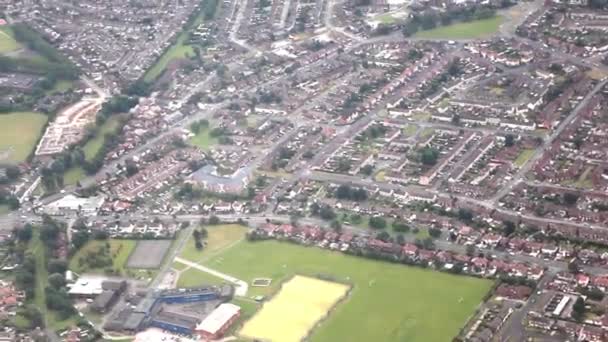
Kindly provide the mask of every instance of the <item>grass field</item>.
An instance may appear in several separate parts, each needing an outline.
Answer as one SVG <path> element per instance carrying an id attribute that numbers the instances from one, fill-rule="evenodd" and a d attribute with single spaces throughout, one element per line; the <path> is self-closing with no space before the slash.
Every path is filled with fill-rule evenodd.
<path id="1" fill-rule="evenodd" d="M 135 240 L 126 240 L 111 239 L 107 240 L 94 240 L 90 241 L 77 252 L 70 260 L 69 269 L 79 274 L 86 273 L 104 273 L 104 268 L 88 268 L 86 264 L 80 265 L 78 261 L 80 258 L 84 258 L 89 251 L 95 251 L 108 241 L 110 245 L 110 253 L 113 263 L 111 267 L 112 268 L 122 274 L 125 274 L 125 265 L 128 258 L 135 246 L 136 242 Z"/>
<path id="2" fill-rule="evenodd" d="M 28 251 L 34 256 L 36 264 L 36 280 L 35 295 L 33 303 L 39 308 L 48 326 L 54 330 L 58 330 L 75 325 L 78 316 L 73 316 L 66 319 L 60 319 L 56 312 L 48 310 L 46 306 L 46 298 L 45 289 L 48 285 L 48 276 L 46 255 L 45 250 L 45 246 L 39 238 L 39 233 L 36 231 L 33 236 L 28 247 Z"/>
<path id="3" fill-rule="evenodd" d="M 197 262 L 213 256 L 224 249 L 243 239 L 247 231 L 247 228 L 236 224 L 227 224 L 225 225 L 209 226 L 205 227 L 208 233 L 208 236 L 206 240 L 206 247 L 202 250 L 197 250 L 195 246 L 195 241 L 191 235 L 180 255 L 181 258 Z"/>
<path id="4" fill-rule="evenodd" d="M 104 144 L 105 134 L 109 133 L 114 132 L 119 128 L 120 120 L 120 116 L 112 116 L 105 122 L 103 124 L 93 138 L 88 141 L 83 148 L 84 155 L 87 161 L 91 161 Z"/>
<path id="5" fill-rule="evenodd" d="M 470 39 L 487 37 L 497 32 L 504 18 L 496 16 L 491 18 L 466 22 L 457 23 L 445 26 L 441 26 L 430 30 L 420 31 L 415 34 L 414 37 L 428 39 Z"/>
<path id="6" fill-rule="evenodd" d="M 532 149 L 524 149 L 518 156 L 515 160 L 514 163 L 517 167 L 521 167 L 526 164 L 529 159 L 533 156 L 535 151 Z"/>
<path id="7" fill-rule="evenodd" d="M 204 127 L 200 129 L 199 133 L 192 137 L 189 142 L 193 145 L 196 146 L 205 151 L 209 150 L 211 146 L 212 146 L 218 143 L 218 139 L 214 137 L 211 137 L 210 133 L 211 129 L 208 127 Z"/>
<path id="8" fill-rule="evenodd" d="M 64 184 L 67 185 L 74 185 L 85 177 L 85 172 L 83 168 L 81 167 L 73 167 L 69 169 L 64 173 Z"/>
<path id="9" fill-rule="evenodd" d="M 0 161 L 12 163 L 17 163 L 25 161 L 29 154 L 33 151 L 44 126 L 47 120 L 47 116 L 42 114 L 31 112 L 14 112 L 6 114 L 0 114 Z"/>
<path id="10" fill-rule="evenodd" d="M 7 27 L 5 27 L 0 29 L 0 54 L 11 52 L 16 50 L 20 48 L 22 46 L 13 38 L 11 29 Z"/>
<path id="11" fill-rule="evenodd" d="M 51 94 L 61 93 L 71 89 L 75 86 L 73 81 L 64 80 L 60 80 L 55 83 L 55 84 L 53 88 L 48 90 L 46 93 L 48 94 L 46 95 L 53 95 Z"/>
<path id="12" fill-rule="evenodd" d="M 491 281 L 436 272 L 435 271 L 365 259 L 310 247 L 305 247 L 274 241 L 255 242 L 242 241 L 200 264 L 222 271 L 250 283 L 254 278 L 267 277 L 273 280 L 269 287 L 251 287 L 248 296 L 271 295 L 277 292 L 282 282 L 296 274 L 311 276 L 320 274 L 329 275 L 339 281 L 354 284 L 349 298 L 337 306 L 334 313 L 316 329 L 312 336 L 311 341 L 339 341 L 347 339 L 351 341 L 449 341 L 458 331 L 475 309 L 492 285 Z M 357 321 L 356 326 L 351 323 Z"/>
<path id="13" fill-rule="evenodd" d="M 261 310 L 250 320 L 246 322 L 239 334 L 249 338 L 281 342 L 300 342 L 314 326 L 316 322 L 320 321 L 340 299 L 346 295 L 349 286 L 344 284 L 331 282 L 309 277 L 296 276 L 284 283 L 279 292 L 269 302 L 265 303 Z"/>
<path id="14" fill-rule="evenodd" d="M 415 135 L 418 130 L 418 126 L 413 124 L 407 124 L 405 128 L 403 129 L 402 134 L 406 137 L 410 137 Z"/>
<path id="15" fill-rule="evenodd" d="M 226 225 L 210 226 L 206 227 L 208 234 L 204 250 L 196 250 L 194 238 L 191 236 L 181 252 L 179 256 L 184 259 L 202 263 L 235 244 L 244 239 L 247 229 L 241 225 L 231 224 Z M 198 286 L 202 284 L 222 284 L 222 279 L 216 277 L 196 269 L 191 268 L 186 270 L 187 266 L 178 262 L 174 262 L 172 268 L 179 270 L 184 270 L 178 281 L 178 287 L 191 287 Z"/>

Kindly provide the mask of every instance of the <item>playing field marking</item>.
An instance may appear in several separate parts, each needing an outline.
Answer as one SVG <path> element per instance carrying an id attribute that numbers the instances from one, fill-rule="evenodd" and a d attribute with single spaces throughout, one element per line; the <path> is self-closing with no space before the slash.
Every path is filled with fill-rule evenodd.
<path id="1" fill-rule="evenodd" d="M 201 265 L 176 256 L 175 261 L 186 265 L 190 267 L 212 275 L 232 283 L 236 285 L 236 289 L 235 293 L 237 296 L 246 297 L 248 289 L 248 284 L 244 281 L 231 276 Z"/>

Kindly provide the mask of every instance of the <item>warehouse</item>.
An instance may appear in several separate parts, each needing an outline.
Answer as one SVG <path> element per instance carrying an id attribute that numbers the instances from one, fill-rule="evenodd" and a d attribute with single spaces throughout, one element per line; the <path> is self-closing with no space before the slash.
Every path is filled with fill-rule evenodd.
<path id="1" fill-rule="evenodd" d="M 230 303 L 224 303 L 219 306 L 199 324 L 196 327 L 196 333 L 202 338 L 210 340 L 221 338 L 227 330 L 240 316 L 240 307 Z"/>

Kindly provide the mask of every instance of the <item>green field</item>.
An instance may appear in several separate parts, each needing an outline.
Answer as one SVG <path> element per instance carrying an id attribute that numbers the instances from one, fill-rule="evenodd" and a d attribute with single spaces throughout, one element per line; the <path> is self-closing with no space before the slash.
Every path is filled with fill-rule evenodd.
<path id="1" fill-rule="evenodd" d="M 48 279 L 47 262 L 45 250 L 45 246 L 39 238 L 39 233 L 36 231 L 29 243 L 28 250 L 34 257 L 36 262 L 36 280 L 35 295 L 33 303 L 39 308 L 48 326 L 54 330 L 64 329 L 64 328 L 75 325 L 77 316 L 73 316 L 63 320 L 59 318 L 56 312 L 48 310 L 46 306 L 46 298 L 45 289 L 48 285 Z"/>
<path id="2" fill-rule="evenodd" d="M 272 295 L 279 289 L 281 283 L 295 274 L 314 276 L 321 274 L 331 276 L 336 280 L 353 284 L 352 294 L 344 303 L 340 303 L 327 319 L 312 334 L 311 341 L 412 341 L 416 342 L 449 341 L 456 335 L 492 286 L 492 281 L 469 277 L 452 275 L 424 269 L 366 259 L 311 247 L 305 247 L 274 241 L 254 242 L 240 241 L 202 264 L 249 282 L 258 277 L 270 277 L 273 281 L 270 287 L 251 287 L 248 296 Z"/>
<path id="3" fill-rule="evenodd" d="M 64 173 L 64 185 L 76 185 L 76 183 L 83 179 L 86 175 L 84 169 L 81 167 L 73 167 L 69 169 Z"/>
<path id="4" fill-rule="evenodd" d="M 121 116 L 112 116 L 104 122 L 98 130 L 94 137 L 87 142 L 83 148 L 84 155 L 87 161 L 91 161 L 104 144 L 105 134 L 115 132 L 119 127 Z"/>
<path id="5" fill-rule="evenodd" d="M 13 38 L 11 29 L 7 27 L 5 27 L 0 29 L 0 54 L 11 52 L 16 50 L 20 48 L 21 47 L 19 43 Z"/>
<path id="6" fill-rule="evenodd" d="M 487 37 L 497 32 L 504 18 L 496 16 L 491 18 L 466 22 L 457 23 L 445 26 L 441 26 L 430 30 L 420 31 L 414 35 L 415 38 L 432 39 L 471 39 Z"/>
<path id="7" fill-rule="evenodd" d="M 517 167 L 521 167 L 526 164 L 529 159 L 534 155 L 535 150 L 531 149 L 524 149 L 518 156 L 515 160 L 514 163 Z"/>
<path id="8" fill-rule="evenodd" d="M 199 132 L 199 133 L 192 137 L 189 141 L 192 145 L 196 146 L 205 151 L 209 150 L 211 146 L 212 146 L 218 143 L 218 139 L 216 137 L 212 137 L 210 134 L 211 129 L 208 127 L 202 127 Z"/>
<path id="9" fill-rule="evenodd" d="M 80 265 L 78 260 L 81 258 L 85 258 L 86 254 L 90 251 L 95 251 L 107 242 L 110 244 L 110 252 L 112 259 L 112 265 L 108 267 L 117 271 L 121 274 L 125 274 L 125 265 L 128 258 L 135 246 L 137 241 L 133 240 L 126 240 L 111 239 L 107 240 L 94 240 L 90 241 L 77 252 L 70 260 L 69 269 L 79 274 L 86 273 L 103 273 L 105 268 L 89 268 L 86 264 Z"/>
<path id="10" fill-rule="evenodd" d="M 46 115 L 32 112 L 11 112 L 13 113 L 0 114 L 0 162 L 18 163 L 25 161 L 30 154 L 34 149 L 37 142 L 48 119 Z"/>
<path id="11" fill-rule="evenodd" d="M 74 87 L 74 83 L 73 81 L 63 80 L 58 80 L 55 84 L 52 89 L 49 89 L 46 93 L 47 95 L 51 95 L 53 94 L 66 92 Z"/>

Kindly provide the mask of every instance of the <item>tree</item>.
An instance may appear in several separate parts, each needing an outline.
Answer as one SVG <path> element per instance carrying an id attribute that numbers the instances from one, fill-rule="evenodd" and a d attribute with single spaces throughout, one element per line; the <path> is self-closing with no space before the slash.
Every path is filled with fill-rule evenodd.
<path id="1" fill-rule="evenodd" d="M 403 221 L 395 220 L 392 224 L 393 230 L 397 232 L 407 233 L 410 229 L 410 227 Z"/>
<path id="2" fill-rule="evenodd" d="M 333 220 L 330 225 L 330 226 L 335 232 L 340 233 L 342 230 L 342 226 L 341 222 L 337 220 Z"/>
<path id="3" fill-rule="evenodd" d="M 64 260 L 58 259 L 51 259 L 48 263 L 47 268 L 49 273 L 52 274 L 63 274 L 67 271 L 68 267 L 68 263 Z"/>
<path id="4" fill-rule="evenodd" d="M 376 216 L 372 216 L 374 217 L 370 217 L 369 222 L 369 226 L 374 229 L 385 229 L 387 225 L 387 224 L 386 220 L 382 217 Z"/>
<path id="5" fill-rule="evenodd" d="M 570 273 L 577 274 L 580 272 L 580 266 L 577 260 L 575 259 L 574 259 L 570 261 L 567 266 Z"/>
<path id="6" fill-rule="evenodd" d="M 62 288 L 66 284 L 66 280 L 64 276 L 62 274 L 56 273 L 51 273 L 53 274 L 49 275 L 48 280 L 49 283 L 53 288 L 58 289 Z"/>
<path id="7" fill-rule="evenodd" d="M 585 303 L 582 297 L 578 297 L 572 308 L 572 318 L 579 322 L 583 320 L 585 311 Z"/>
<path id="8" fill-rule="evenodd" d="M 466 255 L 471 257 L 475 255 L 475 250 L 476 252 L 474 245 L 467 245 L 466 248 Z"/>
<path id="9" fill-rule="evenodd" d="M 579 197 L 579 195 L 574 193 L 567 192 L 563 194 L 563 199 L 565 204 L 569 206 L 573 206 L 578 201 Z"/>
<path id="10" fill-rule="evenodd" d="M 436 238 L 440 237 L 442 232 L 441 233 L 441 229 L 437 228 L 430 228 L 428 229 L 430 237 Z"/>
<path id="11" fill-rule="evenodd" d="M 195 240 L 195 248 L 200 251 L 201 249 L 202 251 L 203 247 L 202 241 L 198 240 Z"/>
<path id="12" fill-rule="evenodd" d="M 389 233 L 385 231 L 381 231 L 376 235 L 376 239 L 386 242 L 388 242 L 390 239 L 390 235 Z"/>
<path id="13" fill-rule="evenodd" d="M 508 147 L 512 147 L 514 145 L 515 139 L 514 135 L 511 134 L 507 134 L 505 137 L 505 146 Z"/>
<path id="14" fill-rule="evenodd" d="M 504 221 L 503 224 L 503 236 L 508 237 L 514 233 L 516 229 L 516 224 L 511 221 Z"/>
<path id="15" fill-rule="evenodd" d="M 208 224 L 211 225 L 217 225 L 221 224 L 221 222 L 220 218 L 214 215 L 212 215 L 209 217 Z"/>
<path id="16" fill-rule="evenodd" d="M 424 165 L 431 166 L 435 165 L 437 161 L 439 154 L 439 153 L 436 149 L 429 147 L 424 147 L 424 148 L 420 150 L 420 160 Z"/>
<path id="17" fill-rule="evenodd" d="M 404 234 L 398 234 L 396 237 L 396 242 L 400 245 L 404 245 L 405 243 L 405 239 L 403 235 Z"/>
<path id="18" fill-rule="evenodd" d="M 319 216 L 323 219 L 327 221 L 329 221 L 335 219 L 336 215 L 332 208 L 330 206 L 326 205 L 322 206 L 319 212 Z"/>
<path id="19" fill-rule="evenodd" d="M 458 210 L 458 218 L 464 222 L 471 222 L 473 218 L 473 213 L 471 210 L 462 208 Z"/>
<path id="20" fill-rule="evenodd" d="M 32 226 L 29 224 L 27 224 L 21 228 L 16 230 L 16 234 L 17 238 L 20 242 L 25 242 L 29 241 L 32 237 L 33 232 L 32 231 Z"/>

